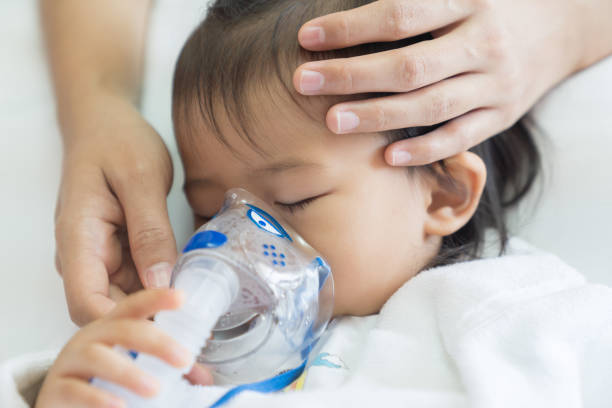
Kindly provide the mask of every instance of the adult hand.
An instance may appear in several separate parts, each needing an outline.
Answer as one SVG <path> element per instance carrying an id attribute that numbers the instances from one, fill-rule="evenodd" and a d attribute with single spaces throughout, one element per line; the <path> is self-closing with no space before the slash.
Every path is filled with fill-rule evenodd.
<path id="1" fill-rule="evenodd" d="M 612 12 L 609 1 L 595 0 L 587 5 L 573 0 L 396 0 L 379 0 L 356 9 L 317 18 L 305 24 L 299 32 L 301 46 L 314 51 L 336 49 L 370 42 L 393 41 L 431 32 L 434 38 L 402 49 L 358 57 L 306 63 L 297 69 L 294 78 L 295 88 L 304 95 L 335 94 L 356 94 L 372 92 L 393 92 L 393 96 L 337 104 L 330 109 L 327 116 L 327 126 L 336 133 L 371 132 L 449 122 L 429 133 L 418 138 L 400 141 L 390 146 L 385 153 L 387 163 L 398 166 L 427 164 L 466 150 L 512 125 L 548 90 L 566 76 L 604 56 L 612 49 L 609 39 L 605 45 L 598 38 L 610 31 L 601 15 Z"/>
<path id="2" fill-rule="evenodd" d="M 76 324 L 83 325 L 105 314 L 112 309 L 118 299 L 145 286 L 151 288 L 168 286 L 172 266 L 176 257 L 176 246 L 166 207 L 166 196 L 171 186 L 173 174 L 171 159 L 161 138 L 141 116 L 135 107 L 126 99 L 109 93 L 98 95 L 79 109 L 69 128 L 64 130 L 65 149 L 62 180 L 56 211 L 56 266 L 63 279 L 70 314 Z"/>

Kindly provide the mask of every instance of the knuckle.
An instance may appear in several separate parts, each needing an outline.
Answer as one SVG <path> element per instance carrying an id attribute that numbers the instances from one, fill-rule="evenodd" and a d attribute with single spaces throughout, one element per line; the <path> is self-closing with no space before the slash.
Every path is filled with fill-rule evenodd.
<path id="1" fill-rule="evenodd" d="M 395 39 L 402 39 L 411 35 L 411 21 L 413 21 L 415 14 L 415 6 L 405 1 L 399 0 L 388 3 L 389 4 L 387 23 L 389 34 Z"/>
<path id="2" fill-rule="evenodd" d="M 340 34 L 342 41 L 346 44 L 351 43 L 351 23 L 348 16 L 346 14 L 342 14 L 342 17 L 338 19 L 336 28 Z"/>
<path id="3" fill-rule="evenodd" d="M 169 244 L 172 240 L 167 231 L 163 228 L 156 226 L 150 225 L 140 229 L 135 232 L 131 241 L 131 247 L 134 252 L 142 252 L 157 248 L 160 245 Z"/>
<path id="4" fill-rule="evenodd" d="M 377 130 L 381 131 L 388 129 L 389 123 L 389 118 L 383 106 L 379 103 L 374 103 L 372 107 L 373 111 L 374 121 L 376 125 Z"/>
<path id="5" fill-rule="evenodd" d="M 429 114 L 425 116 L 428 118 L 428 125 L 434 125 L 448 119 L 452 112 L 457 102 L 452 98 L 442 93 L 436 92 L 431 95 L 431 103 L 430 105 Z"/>
<path id="6" fill-rule="evenodd" d="M 341 92 L 346 93 L 350 93 L 353 89 L 353 75 L 348 63 L 340 63 L 336 69 L 336 73 L 337 79 L 340 84 Z"/>
<path id="7" fill-rule="evenodd" d="M 510 55 L 511 45 L 509 37 L 506 31 L 498 26 L 490 25 L 485 31 L 483 38 L 485 46 L 485 50 L 484 54 L 488 60 L 496 64 L 503 65 Z"/>
<path id="8" fill-rule="evenodd" d="M 417 88 L 423 85 L 424 74 L 427 71 L 425 61 L 419 57 L 405 52 L 400 56 L 399 73 L 398 77 L 399 79 L 399 84 L 403 91 L 406 92 Z"/>

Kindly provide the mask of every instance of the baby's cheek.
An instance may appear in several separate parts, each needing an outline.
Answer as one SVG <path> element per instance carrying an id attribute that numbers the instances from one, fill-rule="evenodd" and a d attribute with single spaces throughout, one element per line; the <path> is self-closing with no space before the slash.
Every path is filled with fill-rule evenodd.
<path id="1" fill-rule="evenodd" d="M 337 246 L 335 250 L 326 257 L 330 263 L 333 273 L 335 285 L 335 314 L 364 315 L 376 313 L 385 301 L 386 290 L 385 263 L 378 260 L 385 254 L 378 253 L 377 248 L 365 246 L 358 246 L 354 236 L 348 237 L 343 241 L 347 244 Z"/>
<path id="2" fill-rule="evenodd" d="M 362 226 L 364 233 L 357 233 L 355 228 L 333 236 L 339 245 L 332 244 L 334 249 L 327 254 L 327 258 L 333 270 L 336 290 L 336 309 L 337 314 L 364 315 L 377 313 L 384 304 L 401 286 L 418 272 L 418 251 L 419 245 L 402 230 L 402 234 L 392 225 L 382 225 L 380 229 L 367 228 Z M 359 223 L 355 223 L 352 227 L 359 227 Z"/>

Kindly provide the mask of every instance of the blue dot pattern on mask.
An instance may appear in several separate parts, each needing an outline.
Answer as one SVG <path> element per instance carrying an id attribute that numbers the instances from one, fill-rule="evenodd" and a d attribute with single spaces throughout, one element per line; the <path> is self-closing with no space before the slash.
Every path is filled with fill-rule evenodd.
<path id="1" fill-rule="evenodd" d="M 282 261 L 282 260 L 286 259 L 286 255 L 283 253 L 271 252 L 269 251 L 274 251 L 276 250 L 276 246 L 267 244 L 263 244 L 262 247 L 264 249 L 263 254 L 265 257 L 269 257 L 276 258 L 272 260 L 272 265 L 275 266 L 285 267 L 287 265 L 285 261 Z M 279 261 L 276 259 L 282 259 Z"/>

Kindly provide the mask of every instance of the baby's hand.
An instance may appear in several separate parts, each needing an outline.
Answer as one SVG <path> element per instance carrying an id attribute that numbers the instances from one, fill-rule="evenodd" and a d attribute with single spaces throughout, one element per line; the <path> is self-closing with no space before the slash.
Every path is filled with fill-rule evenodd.
<path id="1" fill-rule="evenodd" d="M 124 299 L 107 316 L 84 327 L 68 342 L 49 371 L 41 390 L 36 404 L 37 408 L 70 407 L 92 407 L 117 408 L 126 406 L 122 400 L 89 384 L 89 380 L 94 377 L 117 384 L 143 397 L 151 397 L 156 394 L 160 386 L 157 380 L 136 367 L 128 357 L 118 353 L 112 348 L 117 345 L 127 349 L 145 353 L 156 357 L 176 367 L 185 367 L 192 363 L 194 359 L 183 347 L 155 326 L 147 319 L 162 310 L 176 309 L 182 304 L 183 298 L 180 292 L 166 289 L 141 291 Z"/>

